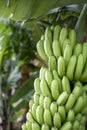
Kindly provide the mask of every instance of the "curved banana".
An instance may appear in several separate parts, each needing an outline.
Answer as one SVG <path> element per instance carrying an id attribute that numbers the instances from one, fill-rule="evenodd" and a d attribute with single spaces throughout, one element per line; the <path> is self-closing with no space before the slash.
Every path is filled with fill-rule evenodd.
<path id="1" fill-rule="evenodd" d="M 32 109 L 32 105 L 34 104 L 34 100 L 32 98 L 29 102 L 29 108 Z"/>
<path id="2" fill-rule="evenodd" d="M 87 42 L 84 42 L 82 45 L 82 51 L 84 62 L 84 67 L 85 67 L 87 56 Z"/>
<path id="3" fill-rule="evenodd" d="M 74 29 L 71 29 L 69 32 L 69 38 L 71 43 L 72 49 L 73 49 L 76 43 L 76 33 Z"/>
<path id="4" fill-rule="evenodd" d="M 75 114 L 73 110 L 71 109 L 70 109 L 67 115 L 67 119 L 65 120 L 72 122 L 75 120 Z"/>
<path id="5" fill-rule="evenodd" d="M 34 122 L 32 124 L 32 130 L 41 130 L 40 125 L 38 123 Z"/>
<path id="6" fill-rule="evenodd" d="M 65 74 L 65 61 L 63 57 L 61 55 L 58 59 L 58 75 L 62 78 Z"/>
<path id="7" fill-rule="evenodd" d="M 39 104 L 39 94 L 35 93 L 34 94 L 34 103 Z"/>
<path id="8" fill-rule="evenodd" d="M 66 118 L 66 111 L 64 106 L 62 105 L 61 104 L 58 108 L 58 112 L 59 112 L 61 118 L 61 122 L 64 122 Z"/>
<path id="9" fill-rule="evenodd" d="M 47 70 L 45 73 L 45 79 L 47 83 L 49 88 L 51 87 L 51 85 L 53 78 L 52 74 L 50 70 Z"/>
<path id="10" fill-rule="evenodd" d="M 49 126 L 47 124 L 43 124 L 41 130 L 50 130 Z"/>
<path id="11" fill-rule="evenodd" d="M 56 79 L 54 79 L 51 84 L 51 90 L 52 96 L 54 100 L 57 100 L 59 96 L 59 90 L 58 85 L 59 87 L 58 82 Z"/>
<path id="12" fill-rule="evenodd" d="M 44 98 L 45 98 L 41 93 L 39 100 L 39 105 L 43 107 L 44 107 Z"/>
<path id="13" fill-rule="evenodd" d="M 28 121 L 26 123 L 27 130 L 32 130 L 32 122 Z"/>
<path id="14" fill-rule="evenodd" d="M 71 130 L 72 126 L 72 123 L 70 122 L 65 122 L 60 129 L 61 130 Z"/>
<path id="15" fill-rule="evenodd" d="M 53 118 L 53 122 L 54 126 L 56 126 L 58 128 L 62 127 L 61 126 L 61 118 L 59 113 L 58 112 L 56 113 L 55 114 Z"/>
<path id="16" fill-rule="evenodd" d="M 34 88 L 36 93 L 41 94 L 40 85 L 40 79 L 38 78 L 37 77 L 34 81 Z"/>
<path id="17" fill-rule="evenodd" d="M 75 55 L 71 56 L 71 57 L 67 67 L 66 75 L 71 82 L 73 79 L 75 69 L 77 61 L 77 57 Z M 72 67 L 71 68 L 71 66 L 72 66 Z"/>
<path id="18" fill-rule="evenodd" d="M 52 125 L 52 118 L 51 113 L 49 109 L 45 109 L 44 112 L 44 121 L 47 125 L 51 127 Z"/>
<path id="19" fill-rule="evenodd" d="M 25 122 L 22 126 L 22 130 L 28 130 L 26 125 Z"/>
<path id="20" fill-rule="evenodd" d="M 38 104 L 34 103 L 32 107 L 32 110 L 31 111 L 33 116 L 35 120 L 37 120 L 36 117 L 36 110 L 38 106 Z"/>
<path id="21" fill-rule="evenodd" d="M 53 36 L 53 40 L 59 40 L 59 36 L 61 28 L 59 25 L 56 25 L 54 28 Z"/>
<path id="22" fill-rule="evenodd" d="M 76 97 L 78 100 L 78 97 L 82 94 L 83 90 L 81 86 L 76 85 L 73 90 L 72 92 Z"/>
<path id="23" fill-rule="evenodd" d="M 68 91 L 66 92 L 71 93 L 70 83 L 69 80 L 66 76 L 63 76 L 62 81 L 62 87 L 63 91 Z"/>
<path id="24" fill-rule="evenodd" d="M 43 108 L 39 105 L 36 110 L 36 115 L 37 121 L 41 126 L 44 122 L 44 120 L 43 116 L 44 112 Z"/>
<path id="25" fill-rule="evenodd" d="M 51 70 L 52 71 L 57 69 L 57 62 L 55 57 L 53 56 L 49 56 L 48 63 L 49 70 Z"/>
<path id="26" fill-rule="evenodd" d="M 50 28 L 48 26 L 45 31 L 45 40 L 47 40 L 48 39 L 51 43 L 52 41 L 52 32 Z"/>
<path id="27" fill-rule="evenodd" d="M 49 97 L 45 97 L 44 100 L 44 109 L 49 109 L 51 104 L 51 99 Z"/>
<path id="28" fill-rule="evenodd" d="M 52 130 L 57 130 L 59 129 L 55 126 L 50 129 Z"/>
<path id="29" fill-rule="evenodd" d="M 78 130 L 80 125 L 80 122 L 77 120 L 75 120 L 72 127 L 72 130 Z"/>
<path id="30" fill-rule="evenodd" d="M 44 49 L 44 42 L 45 41 L 41 40 L 37 43 L 37 50 L 40 56 L 43 60 L 47 62 L 48 60 L 47 56 Z"/>
<path id="31" fill-rule="evenodd" d="M 75 80 L 79 80 L 81 76 L 83 69 L 84 65 L 84 61 L 83 56 L 81 53 L 78 57 L 77 63 L 75 71 L 74 78 Z"/>
<path id="32" fill-rule="evenodd" d="M 86 105 L 84 109 L 83 107 L 83 110 L 80 112 L 84 115 L 87 114 L 87 107 Z"/>
<path id="33" fill-rule="evenodd" d="M 52 115 L 53 117 L 54 115 L 57 111 L 57 106 L 56 102 L 52 102 L 50 106 L 50 111 Z"/>
<path id="34" fill-rule="evenodd" d="M 82 126 L 83 124 L 85 127 L 86 119 L 86 115 L 83 115 L 80 122 Z"/>
<path id="35" fill-rule="evenodd" d="M 32 113 L 29 111 L 26 115 L 26 117 L 27 121 L 34 122 L 34 119 Z"/>
<path id="36" fill-rule="evenodd" d="M 78 57 L 82 52 L 82 45 L 79 43 L 77 43 L 74 48 L 73 55 L 76 55 Z"/>
<path id="37" fill-rule="evenodd" d="M 70 39 L 65 39 L 63 43 L 62 52 L 63 56 L 64 54 L 64 52 L 67 45 L 72 45 L 70 43 Z"/>
<path id="38" fill-rule="evenodd" d="M 87 82 L 87 62 L 86 60 L 86 64 L 84 69 L 81 75 L 80 80 L 83 82 Z"/>
<path id="39" fill-rule="evenodd" d="M 82 114 L 80 113 L 78 113 L 75 118 L 76 121 L 77 119 L 80 123 L 82 116 Z"/>
<path id="40" fill-rule="evenodd" d="M 48 69 L 45 67 L 41 67 L 39 74 L 40 79 L 45 79 L 45 73 Z"/>
<path id="41" fill-rule="evenodd" d="M 68 98 L 69 94 L 65 91 L 61 93 L 57 100 L 57 104 L 60 105 L 64 105 L 66 102 Z"/>

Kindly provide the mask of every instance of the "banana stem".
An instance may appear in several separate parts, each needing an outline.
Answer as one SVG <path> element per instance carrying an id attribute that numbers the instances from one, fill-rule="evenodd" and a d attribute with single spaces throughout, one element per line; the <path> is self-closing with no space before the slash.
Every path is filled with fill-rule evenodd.
<path id="1" fill-rule="evenodd" d="M 86 3 L 83 7 L 83 8 L 79 17 L 76 24 L 75 29 L 77 33 L 77 42 L 82 42 L 84 38 L 84 33 L 86 29 L 87 21 L 87 5 Z"/>

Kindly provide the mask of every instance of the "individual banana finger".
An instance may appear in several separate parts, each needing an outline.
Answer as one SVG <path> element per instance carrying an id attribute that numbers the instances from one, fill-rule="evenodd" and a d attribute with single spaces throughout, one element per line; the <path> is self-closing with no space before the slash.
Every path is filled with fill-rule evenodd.
<path id="1" fill-rule="evenodd" d="M 45 79 L 49 87 L 50 88 L 53 78 L 52 74 L 50 70 L 47 70 L 45 73 Z"/>
<path id="2" fill-rule="evenodd" d="M 65 122 L 60 129 L 61 130 L 71 130 L 72 126 L 72 123 L 70 122 Z"/>
<path id="3" fill-rule="evenodd" d="M 69 37 L 72 48 L 73 49 L 76 43 L 76 33 L 74 29 L 71 29 L 69 32 Z"/>
<path id="4" fill-rule="evenodd" d="M 48 26 L 45 31 L 45 40 L 47 40 L 48 39 L 51 43 L 52 41 L 52 32 L 50 28 Z"/>
<path id="5" fill-rule="evenodd" d="M 79 121 L 77 120 L 75 120 L 72 127 L 72 130 L 78 130 L 80 125 Z"/>
<path id="6" fill-rule="evenodd" d="M 82 116 L 82 114 L 80 113 L 78 113 L 75 118 L 76 121 L 77 119 L 80 123 Z"/>
<path id="7" fill-rule="evenodd" d="M 36 117 L 36 110 L 38 106 L 38 104 L 34 103 L 32 107 L 32 110 L 31 111 L 33 116 L 35 120 L 37 120 Z M 30 118 L 29 117 L 29 119 L 30 119 Z"/>
<path id="8" fill-rule="evenodd" d="M 43 79 L 45 79 L 45 74 L 48 69 L 45 67 L 41 67 L 39 74 L 40 80 Z"/>
<path id="9" fill-rule="evenodd" d="M 47 125 L 51 127 L 52 125 L 52 118 L 51 113 L 49 109 L 45 109 L 44 112 L 44 121 Z"/>
<path id="10" fill-rule="evenodd" d="M 80 112 L 84 115 L 87 114 L 87 107 L 86 105 L 84 109 L 83 107 L 83 110 Z"/>
<path id="11" fill-rule="evenodd" d="M 62 78 L 65 74 L 65 61 L 63 57 L 61 55 L 58 59 L 58 75 Z"/>
<path id="12" fill-rule="evenodd" d="M 81 125 L 79 126 L 79 130 L 85 130 L 85 126 Z"/>
<path id="13" fill-rule="evenodd" d="M 58 128 L 62 127 L 61 126 L 61 118 L 59 113 L 58 112 L 56 113 L 55 114 L 53 118 L 53 122 L 54 126 L 56 126 Z"/>
<path id="14" fill-rule="evenodd" d="M 84 116 L 86 115 L 82 116 L 80 123 L 83 125 L 85 125 L 86 121 L 86 116 Z"/>
<path id="15" fill-rule="evenodd" d="M 32 130 L 41 130 L 40 125 L 38 123 L 34 122 L 32 124 Z"/>
<path id="16" fill-rule="evenodd" d="M 84 69 L 81 75 L 80 80 L 83 82 L 87 82 L 87 61 Z"/>
<path id="17" fill-rule="evenodd" d="M 64 106 L 62 105 L 61 104 L 58 108 L 58 112 L 59 112 L 61 118 L 61 122 L 64 122 L 66 118 L 66 111 Z"/>
<path id="18" fill-rule="evenodd" d="M 47 124 L 43 124 L 41 130 L 50 130 L 49 126 Z"/>
<path id="19" fill-rule="evenodd" d="M 78 98 L 83 92 L 83 90 L 81 86 L 76 85 L 73 90 L 72 93 L 76 96 L 77 100 Z"/>
<path id="20" fill-rule="evenodd" d="M 50 129 L 52 130 L 57 130 L 59 129 L 55 126 Z"/>
<path id="21" fill-rule="evenodd" d="M 58 25 L 57 24 L 54 28 L 53 36 L 53 40 L 59 40 L 59 36 L 61 29 L 62 28 Z"/>
<path id="22" fill-rule="evenodd" d="M 34 88 L 36 93 L 41 94 L 40 85 L 40 79 L 38 78 L 36 78 L 34 82 Z"/>
<path id="23" fill-rule="evenodd" d="M 22 126 L 22 130 L 28 130 L 26 125 L 25 122 Z"/>
<path id="24" fill-rule="evenodd" d="M 72 122 L 75 120 L 75 114 L 73 110 L 71 109 L 70 109 L 67 115 L 67 119 L 65 120 Z"/>
<path id="25" fill-rule="evenodd" d="M 34 100 L 32 98 L 29 102 L 29 108 L 32 109 L 32 105 L 34 104 Z"/>
<path id="26" fill-rule="evenodd" d="M 63 43 L 62 52 L 63 56 L 64 55 L 64 51 L 67 45 L 71 45 L 70 42 L 70 40 L 69 39 L 65 39 Z"/>
<path id="27" fill-rule="evenodd" d="M 82 46 L 79 42 L 78 44 L 76 44 L 74 48 L 73 55 L 76 55 L 78 57 L 82 52 Z"/>
<path id="28" fill-rule="evenodd" d="M 39 104 L 39 94 L 35 93 L 34 94 L 34 103 Z"/>
<path id="29" fill-rule="evenodd" d="M 27 111 L 26 118 L 27 120 L 31 122 L 34 122 L 34 119 L 33 114 L 29 111 L 28 113 Z"/>
<path id="30" fill-rule="evenodd" d="M 45 98 L 41 93 L 39 100 L 39 105 L 43 107 L 44 107 L 44 98 Z"/>
<path id="31" fill-rule="evenodd" d="M 49 109 L 51 104 L 51 99 L 49 97 L 45 97 L 44 100 L 44 109 Z"/>
<path id="32" fill-rule="evenodd" d="M 32 122 L 28 121 L 26 123 L 27 130 L 32 130 Z"/>
<path id="33" fill-rule="evenodd" d="M 57 69 L 57 62 L 55 57 L 53 56 L 49 56 L 48 63 L 49 70 L 52 71 Z"/>
<path id="34" fill-rule="evenodd" d="M 56 102 L 52 102 L 50 106 L 50 111 L 52 115 L 53 117 L 54 115 L 57 111 L 57 106 Z"/>

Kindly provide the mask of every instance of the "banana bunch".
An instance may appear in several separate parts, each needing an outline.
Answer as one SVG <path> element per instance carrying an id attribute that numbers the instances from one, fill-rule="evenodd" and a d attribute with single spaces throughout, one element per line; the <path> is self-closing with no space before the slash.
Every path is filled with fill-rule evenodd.
<path id="1" fill-rule="evenodd" d="M 45 62 L 47 62 L 48 67 L 43 67 L 41 68 L 39 73 L 39 77 L 35 79 L 34 84 L 34 91 L 35 89 L 34 97 L 29 103 L 29 108 L 30 108 L 26 116 L 27 121 L 22 126 L 22 130 L 74 130 L 85 130 L 86 117 L 87 111 L 87 83 L 86 85 L 87 79 L 87 43 L 79 44 L 76 40 L 76 34 L 75 30 L 69 30 L 66 28 L 62 28 L 58 25 L 54 26 L 56 27 L 47 28 L 44 35 L 41 38 L 37 44 L 37 49 L 40 56 Z"/>

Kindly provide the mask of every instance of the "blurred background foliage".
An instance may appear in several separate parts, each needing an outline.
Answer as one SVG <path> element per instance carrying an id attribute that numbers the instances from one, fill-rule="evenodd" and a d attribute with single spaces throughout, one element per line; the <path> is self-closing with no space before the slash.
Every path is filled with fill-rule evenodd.
<path id="1" fill-rule="evenodd" d="M 22 124 L 25 120 L 25 115 L 29 108 L 28 102 L 31 99 L 34 92 L 33 83 L 35 78 L 38 76 L 40 67 L 45 65 L 44 61 L 41 60 L 37 52 L 36 48 L 36 44 L 44 32 L 46 27 L 58 24 L 62 26 L 65 26 L 69 28 L 76 28 L 77 32 L 80 27 L 80 23 L 81 24 L 83 25 L 80 31 L 82 31 L 83 32 L 81 41 L 87 41 L 87 22 L 85 22 L 85 21 L 87 17 L 87 13 L 86 12 L 84 16 L 84 13 L 83 8 L 87 12 L 87 5 L 83 5 L 86 3 L 86 0 L 78 0 L 74 1 L 65 0 L 67 1 L 62 0 L 49 2 L 49 0 L 36 0 L 38 1 L 33 0 L 33 5 L 31 0 L 23 0 L 23 4 L 20 0 L 16 2 L 15 0 L 11 1 L 12 0 L 8 0 L 4 1 L 0 1 L 0 17 L 1 15 L 0 22 L 0 130 L 3 128 L 3 130 L 21 130 L 21 126 Z M 16 9 L 13 13 L 15 15 L 9 16 L 13 8 L 17 8 Z M 28 5 L 29 6 L 24 7 L 22 6 L 24 5 Z M 81 16 L 81 14 L 83 10 L 83 14 Z M 23 13 L 24 9 L 26 11 Z M 70 5 L 70 4 L 74 4 L 75 5 Z M 85 9 L 84 8 L 84 6 L 86 6 Z M 17 20 L 21 20 L 21 22 L 19 21 Z M 26 3 L 29 2 L 29 4 Z M 81 22 L 78 21 L 81 20 Z M 36 4 L 37 1 L 37 6 Z M 21 3 L 20 5 L 18 4 Z M 9 6 L 9 11 L 8 9 Z"/>

